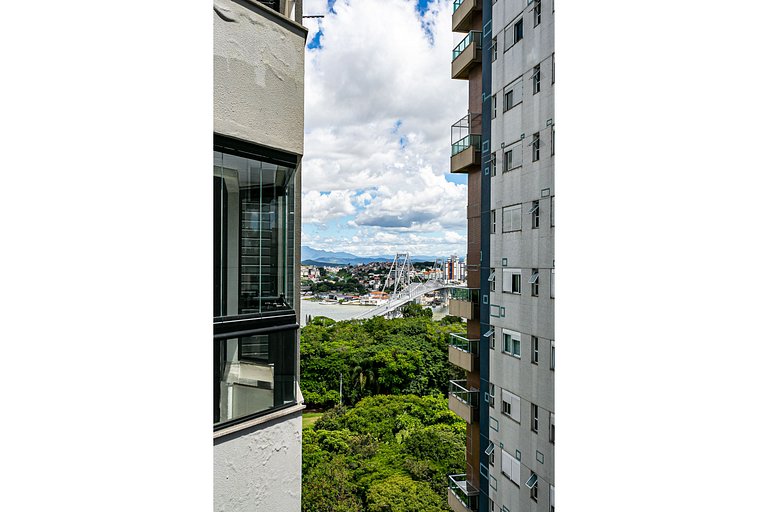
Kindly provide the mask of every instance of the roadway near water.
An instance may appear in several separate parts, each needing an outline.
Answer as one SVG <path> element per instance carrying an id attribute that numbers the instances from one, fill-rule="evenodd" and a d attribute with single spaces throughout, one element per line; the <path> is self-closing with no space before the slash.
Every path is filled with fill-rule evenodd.
<path id="1" fill-rule="evenodd" d="M 301 300 L 301 313 L 300 326 L 306 325 L 307 314 L 313 317 L 320 316 L 325 316 L 334 320 L 348 320 L 355 316 L 374 308 L 370 306 L 350 305 L 328 304 L 322 304 L 318 302 L 307 300 Z M 442 306 L 433 309 L 433 319 L 437 320 L 447 315 L 447 307 Z"/>

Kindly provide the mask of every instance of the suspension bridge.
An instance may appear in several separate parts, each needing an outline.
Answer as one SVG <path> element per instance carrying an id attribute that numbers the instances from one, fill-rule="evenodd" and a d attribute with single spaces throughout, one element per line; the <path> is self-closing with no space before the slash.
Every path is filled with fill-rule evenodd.
<path id="1" fill-rule="evenodd" d="M 450 284 L 446 281 L 444 263 L 440 258 L 436 260 L 432 270 L 426 278 L 415 270 L 408 253 L 399 253 L 395 256 L 382 290 L 391 288 L 389 298 L 384 302 L 353 317 L 357 319 L 364 319 L 376 316 L 386 316 L 393 315 L 398 309 L 428 293 L 433 293 L 440 290 L 461 287 L 454 284 Z"/>

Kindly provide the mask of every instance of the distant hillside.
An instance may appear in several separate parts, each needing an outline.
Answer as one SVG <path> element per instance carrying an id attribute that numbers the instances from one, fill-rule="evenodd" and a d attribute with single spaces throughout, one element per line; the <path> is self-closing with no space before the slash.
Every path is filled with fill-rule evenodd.
<path id="1" fill-rule="evenodd" d="M 334 252 L 314 249 L 308 246 L 301 246 L 301 259 L 302 264 L 319 266 L 326 265 L 349 265 L 364 264 L 374 262 L 383 262 L 392 261 L 395 255 L 387 256 L 357 256 L 353 254 L 344 252 Z M 430 256 L 411 256 L 413 262 L 425 262 L 434 261 L 436 257 Z"/>

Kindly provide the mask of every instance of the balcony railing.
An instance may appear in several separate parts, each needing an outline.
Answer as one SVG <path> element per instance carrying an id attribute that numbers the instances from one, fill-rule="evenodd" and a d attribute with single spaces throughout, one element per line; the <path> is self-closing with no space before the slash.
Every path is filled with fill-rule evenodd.
<path id="1" fill-rule="evenodd" d="M 479 343 L 479 339 L 469 339 L 462 335 L 452 333 L 449 343 L 448 352 L 448 356 L 449 362 L 469 372 L 473 372 L 477 371 L 478 365 Z"/>
<path id="2" fill-rule="evenodd" d="M 449 314 L 457 316 L 470 320 L 477 318 L 479 314 L 479 289 L 461 288 L 450 288 Z"/>
<path id="3" fill-rule="evenodd" d="M 468 302 L 477 302 L 479 295 L 479 288 L 469 288 L 457 287 L 455 288 L 450 288 L 450 298 L 453 300 L 458 300 Z"/>
<path id="4" fill-rule="evenodd" d="M 456 60 L 466 48 L 470 46 L 471 43 L 475 43 L 477 49 L 482 49 L 482 33 L 479 31 L 470 31 L 467 35 L 453 50 L 452 57 L 452 61 Z"/>
<path id="5" fill-rule="evenodd" d="M 466 380 L 450 380 L 449 393 L 462 402 L 471 407 L 477 407 L 479 392 L 478 390 L 471 390 L 466 387 L 468 385 Z"/>
<path id="6" fill-rule="evenodd" d="M 458 475 L 448 475 L 449 485 L 449 503 L 455 512 L 471 511 L 476 512 L 478 508 L 479 490 L 472 486 L 467 479 L 467 474 L 462 474 Z"/>
<path id="7" fill-rule="evenodd" d="M 480 149 L 481 135 L 467 135 L 458 141 L 452 144 L 451 149 L 451 156 L 454 156 L 463 151 L 467 149 L 471 146 L 478 150 Z"/>
<path id="8" fill-rule="evenodd" d="M 468 385 L 466 380 L 460 380 L 456 381 L 450 381 L 448 397 L 448 405 L 450 410 L 463 419 L 469 424 L 475 423 L 478 419 L 478 401 L 479 391 L 475 389 L 469 390 L 466 386 Z"/>
<path id="9" fill-rule="evenodd" d="M 462 335 L 454 333 L 449 334 L 451 337 L 449 341 L 450 346 L 463 351 L 474 355 L 478 355 L 479 351 L 479 339 L 469 339 Z"/>
<path id="10" fill-rule="evenodd" d="M 461 5 L 464 1 L 465 0 L 455 0 L 453 3 L 453 12 L 455 12 Z"/>

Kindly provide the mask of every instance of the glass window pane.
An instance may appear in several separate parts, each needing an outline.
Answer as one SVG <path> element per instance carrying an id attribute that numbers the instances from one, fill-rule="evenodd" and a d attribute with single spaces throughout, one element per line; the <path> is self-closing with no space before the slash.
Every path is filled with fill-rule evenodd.
<path id="1" fill-rule="evenodd" d="M 294 299 L 294 270 L 292 265 L 294 248 L 294 169 L 263 161 L 214 151 L 214 316 L 227 316 L 290 309 Z"/>
<path id="2" fill-rule="evenodd" d="M 252 335 L 219 340 L 214 340 L 214 425 L 254 414 L 296 402 L 296 329 L 262 335 Z"/>

